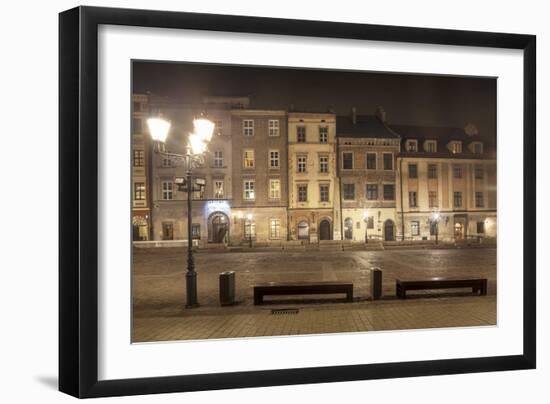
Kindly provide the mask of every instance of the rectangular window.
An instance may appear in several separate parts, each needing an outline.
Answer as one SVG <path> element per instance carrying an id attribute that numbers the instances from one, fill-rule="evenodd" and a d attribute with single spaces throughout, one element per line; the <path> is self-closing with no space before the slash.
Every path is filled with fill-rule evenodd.
<path id="1" fill-rule="evenodd" d="M 279 136 L 280 132 L 279 131 L 279 120 L 269 120 L 268 123 L 268 135 L 271 136 Z"/>
<path id="2" fill-rule="evenodd" d="M 197 187 L 195 191 L 194 189 L 192 196 L 192 199 L 197 200 L 201 200 L 205 198 L 204 192 L 205 188 L 206 187 L 200 186 L 202 187 Z"/>
<path id="3" fill-rule="evenodd" d="M 255 180 L 245 180 L 243 184 L 243 196 L 244 200 L 255 200 Z"/>
<path id="4" fill-rule="evenodd" d="M 383 156 L 383 164 L 384 170 L 393 170 L 393 155 L 390 153 L 384 153 Z"/>
<path id="5" fill-rule="evenodd" d="M 370 170 L 376 170 L 377 157 L 376 153 L 367 153 L 366 157 L 367 159 L 367 169 Z"/>
<path id="6" fill-rule="evenodd" d="M 307 156 L 301 155 L 303 156 L 297 156 L 297 171 L 300 173 L 305 173 L 307 170 Z"/>
<path id="7" fill-rule="evenodd" d="M 200 239 L 200 224 L 193 223 L 192 226 L 192 239 Z"/>
<path id="8" fill-rule="evenodd" d="M 280 194 L 280 188 L 281 188 L 279 179 L 270 179 L 269 182 L 269 198 L 272 199 L 280 199 L 281 195 Z"/>
<path id="9" fill-rule="evenodd" d="M 224 181 L 222 180 L 214 180 L 214 198 L 219 199 L 223 199 L 224 197 Z"/>
<path id="10" fill-rule="evenodd" d="M 272 169 L 279 169 L 280 167 L 279 155 L 279 151 L 277 150 L 270 150 L 269 153 L 269 168 Z"/>
<path id="11" fill-rule="evenodd" d="M 434 208 L 438 207 L 438 199 L 437 192 L 435 191 L 429 191 L 429 206 L 430 208 Z"/>
<path id="12" fill-rule="evenodd" d="M 223 152 L 221 151 L 215 151 L 214 154 L 214 167 L 219 168 L 223 167 L 224 162 L 223 157 Z"/>
<path id="13" fill-rule="evenodd" d="M 460 142 L 454 142 L 452 143 L 451 144 L 451 151 L 453 154 L 462 153 L 462 143 Z"/>
<path id="14" fill-rule="evenodd" d="M 431 153 L 435 153 L 437 150 L 437 145 L 436 141 L 427 141 L 425 144 L 425 148 L 427 152 Z"/>
<path id="15" fill-rule="evenodd" d="M 243 135 L 246 136 L 253 136 L 254 134 L 254 121 L 252 120 L 247 119 L 243 120 Z"/>
<path id="16" fill-rule="evenodd" d="M 368 216 L 367 223 L 367 228 L 369 229 L 373 229 L 374 227 L 374 216 Z"/>
<path id="17" fill-rule="evenodd" d="M 476 154 L 482 154 L 483 152 L 483 144 L 478 142 L 474 143 L 474 147 L 473 147 L 475 155 Z"/>
<path id="18" fill-rule="evenodd" d="M 354 200 L 355 198 L 355 184 L 343 184 L 343 199 L 346 200 Z"/>
<path id="19" fill-rule="evenodd" d="M 244 224 L 245 224 L 244 234 L 246 239 L 255 239 L 256 235 L 256 225 L 254 221 L 252 220 L 246 220 Z"/>
<path id="20" fill-rule="evenodd" d="M 329 185 L 323 184 L 319 186 L 320 194 L 320 201 L 323 202 L 329 202 Z"/>
<path id="21" fill-rule="evenodd" d="M 377 200 L 378 198 L 378 184 L 367 184 L 366 189 L 367 199 L 370 200 Z"/>
<path id="22" fill-rule="evenodd" d="M 319 142 L 322 143 L 328 143 L 328 127 L 324 126 L 325 127 L 319 127 Z"/>
<path id="23" fill-rule="evenodd" d="M 353 169 L 353 153 L 351 152 L 344 152 L 342 155 L 343 159 L 342 161 L 342 165 L 343 169 Z"/>
<path id="24" fill-rule="evenodd" d="M 243 153 L 243 164 L 244 168 L 254 168 L 255 164 L 254 155 L 254 150 L 252 149 L 245 149 Z"/>
<path id="25" fill-rule="evenodd" d="M 462 192 L 454 192 L 454 198 L 453 196 L 454 206 L 455 208 L 460 207 L 462 207 Z"/>
<path id="26" fill-rule="evenodd" d="M 414 236 L 418 236 L 420 233 L 420 229 L 419 222 L 417 221 L 411 221 L 411 235 Z"/>
<path id="27" fill-rule="evenodd" d="M 408 140 L 407 143 L 407 152 L 417 152 L 418 150 L 418 145 L 417 140 Z"/>
<path id="28" fill-rule="evenodd" d="M 477 208 L 481 208 L 484 207 L 484 197 L 483 192 L 475 192 L 475 205 Z"/>
<path id="29" fill-rule="evenodd" d="M 297 142 L 300 143 L 305 143 L 306 141 L 306 127 L 304 126 L 298 126 L 297 129 Z"/>
<path id="30" fill-rule="evenodd" d="M 417 168 L 417 164 L 409 164 L 408 167 L 409 174 L 409 178 L 417 178 L 418 176 Z"/>
<path id="31" fill-rule="evenodd" d="M 270 239 L 280 239 L 281 222 L 280 219 L 270 219 Z"/>
<path id="32" fill-rule="evenodd" d="M 162 181 L 162 199 L 165 200 L 172 200 L 173 198 L 173 182 L 171 181 Z"/>
<path id="33" fill-rule="evenodd" d="M 172 159 L 170 158 L 163 158 L 162 161 L 162 166 L 165 167 L 173 167 L 174 164 Z"/>
<path id="34" fill-rule="evenodd" d="M 384 200 L 394 200 L 395 198 L 395 193 L 394 184 L 384 184 L 383 187 L 383 192 Z"/>
<path id="35" fill-rule="evenodd" d="M 417 192 L 413 191 L 411 192 L 409 192 L 409 207 L 414 208 L 418 207 L 417 206 Z"/>
<path id="36" fill-rule="evenodd" d="M 223 131 L 223 121 L 221 120 L 216 120 L 214 121 L 215 127 L 215 131 L 216 133 L 221 135 Z"/>
<path id="37" fill-rule="evenodd" d="M 458 179 L 462 178 L 462 167 L 455 166 L 454 168 L 453 166 L 453 177 Z"/>
<path id="38" fill-rule="evenodd" d="M 307 185 L 303 184 L 305 185 L 298 185 L 297 189 L 298 193 L 298 202 L 307 202 Z"/>
<path id="39" fill-rule="evenodd" d="M 138 182 L 134 183 L 134 200 L 145 200 L 145 183 L 141 182 Z"/>
<path id="40" fill-rule="evenodd" d="M 329 160 L 328 156 L 319 156 L 319 169 L 320 173 L 328 173 L 329 169 Z"/>
<path id="41" fill-rule="evenodd" d="M 480 234 L 484 234 L 485 232 L 485 222 L 483 221 L 478 221 L 476 224 L 477 229 L 477 233 Z"/>
<path id="42" fill-rule="evenodd" d="M 429 164 L 428 167 L 428 178 L 433 179 L 437 179 L 437 165 L 435 164 Z"/>
<path id="43" fill-rule="evenodd" d="M 475 178 L 478 179 L 483 179 L 484 177 L 484 171 L 483 166 L 477 165 L 475 167 Z"/>
<path id="44" fill-rule="evenodd" d="M 162 222 L 162 236 L 163 240 L 172 240 L 174 239 L 173 228 L 173 224 L 164 222 L 163 224 Z"/>
<path id="45" fill-rule="evenodd" d="M 144 160 L 144 150 L 134 150 L 133 155 L 133 166 L 136 167 L 142 167 L 145 165 Z"/>

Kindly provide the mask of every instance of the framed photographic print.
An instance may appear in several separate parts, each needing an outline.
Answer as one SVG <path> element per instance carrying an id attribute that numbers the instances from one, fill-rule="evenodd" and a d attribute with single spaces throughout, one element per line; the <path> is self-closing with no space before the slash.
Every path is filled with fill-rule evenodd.
<path id="1" fill-rule="evenodd" d="M 60 13 L 60 390 L 79 398 L 524 369 L 535 368 L 535 229 L 535 36 L 525 35 L 157 11 L 80 7 Z"/>

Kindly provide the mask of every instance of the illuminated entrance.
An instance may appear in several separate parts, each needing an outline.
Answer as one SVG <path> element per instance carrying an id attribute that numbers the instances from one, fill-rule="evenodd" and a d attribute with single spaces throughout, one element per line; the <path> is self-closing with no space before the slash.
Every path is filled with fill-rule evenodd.
<path id="1" fill-rule="evenodd" d="M 216 212 L 210 215 L 208 223 L 208 241 L 212 243 L 227 243 L 229 238 L 229 221 L 228 217 L 225 213 L 221 212 Z"/>

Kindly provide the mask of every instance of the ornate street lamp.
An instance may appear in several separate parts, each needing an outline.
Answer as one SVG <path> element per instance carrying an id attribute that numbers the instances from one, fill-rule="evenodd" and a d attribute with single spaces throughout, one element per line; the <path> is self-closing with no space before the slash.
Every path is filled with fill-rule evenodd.
<path id="1" fill-rule="evenodd" d="M 171 126 L 170 122 L 160 117 L 152 117 L 147 120 L 150 133 L 152 138 L 155 143 L 155 152 L 163 156 L 173 160 L 182 162 L 186 170 L 185 183 L 179 185 L 185 185 L 185 189 L 187 193 L 187 202 L 188 226 L 187 230 L 188 238 L 188 248 L 186 281 L 187 301 L 186 308 L 191 308 L 199 306 L 197 294 L 197 275 L 195 270 L 193 253 L 192 218 L 192 192 L 195 191 L 192 179 L 192 170 L 203 163 L 203 156 L 212 137 L 214 129 L 214 123 L 203 117 L 193 120 L 194 131 L 189 134 L 185 154 L 171 153 L 165 151 L 165 144 Z M 204 182 L 199 185 L 204 187 Z"/>

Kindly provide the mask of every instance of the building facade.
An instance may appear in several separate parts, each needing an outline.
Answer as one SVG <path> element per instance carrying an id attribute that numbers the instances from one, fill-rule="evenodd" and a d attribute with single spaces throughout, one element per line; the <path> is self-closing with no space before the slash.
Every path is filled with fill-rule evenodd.
<path id="1" fill-rule="evenodd" d="M 231 215 L 232 228 L 230 240 L 232 245 L 247 244 L 277 244 L 287 239 L 287 191 L 288 187 L 287 150 L 287 111 L 276 110 L 234 109 L 231 112 L 232 127 L 233 183 L 233 195 Z"/>
<path id="2" fill-rule="evenodd" d="M 339 240 L 341 236 L 340 199 L 337 177 L 336 128 L 336 116 L 332 113 L 311 113 L 289 112 L 288 117 L 288 182 L 289 186 L 288 201 L 288 227 L 290 240 L 301 240 L 314 243 L 320 240 Z"/>
<path id="3" fill-rule="evenodd" d="M 132 239 L 135 241 L 145 241 L 151 239 L 151 194 L 149 190 L 150 182 L 150 162 L 151 154 L 149 138 L 146 122 L 149 113 L 148 98 L 147 94 L 133 94 L 132 99 L 132 131 L 131 135 L 132 143 L 131 157 L 132 171 L 131 185 L 132 189 Z"/>
<path id="4" fill-rule="evenodd" d="M 338 144 L 338 176 L 340 183 L 341 197 L 343 240 L 359 241 L 378 240 L 395 241 L 396 232 L 396 159 L 400 149 L 400 137 L 387 126 L 384 112 L 380 107 L 375 115 L 357 115 L 354 108 L 350 116 L 338 116 L 336 127 Z"/>
<path id="5" fill-rule="evenodd" d="M 459 242 L 470 239 L 496 239 L 497 203 L 496 151 L 494 145 L 484 142 L 475 130 L 468 133 L 464 129 L 402 126 L 392 128 L 402 136 L 402 150 L 397 157 L 397 173 L 399 185 L 397 191 L 397 213 L 400 232 L 404 240 L 439 240 Z"/>

